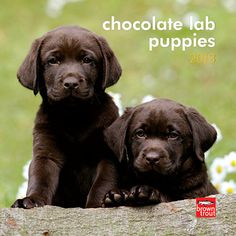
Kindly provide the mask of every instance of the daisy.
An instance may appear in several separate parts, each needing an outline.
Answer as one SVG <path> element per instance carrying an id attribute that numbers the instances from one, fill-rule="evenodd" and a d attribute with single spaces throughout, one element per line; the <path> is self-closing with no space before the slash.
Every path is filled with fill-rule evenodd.
<path id="1" fill-rule="evenodd" d="M 221 190 L 221 186 L 222 182 L 221 181 L 217 181 L 211 180 L 211 182 L 217 190 L 219 193 Z"/>
<path id="2" fill-rule="evenodd" d="M 27 160 L 27 162 L 23 167 L 23 173 L 22 174 L 25 180 L 28 180 L 28 176 L 29 168 L 31 161 L 30 159 L 28 162 Z"/>
<path id="3" fill-rule="evenodd" d="M 121 100 L 121 94 L 117 93 L 109 92 L 108 93 L 113 99 L 113 100 L 117 106 L 119 111 L 119 115 L 122 115 L 123 113 L 123 108 Z"/>
<path id="4" fill-rule="evenodd" d="M 26 181 L 22 183 L 18 189 L 18 191 L 16 197 L 17 199 L 22 198 L 23 198 L 27 195 L 26 194 L 28 183 L 28 181 Z"/>
<path id="5" fill-rule="evenodd" d="M 151 101 L 155 99 L 156 98 L 151 95 L 147 95 L 145 96 L 144 96 L 141 102 L 142 103 L 150 102 Z"/>
<path id="6" fill-rule="evenodd" d="M 236 172 L 236 152 L 230 152 L 229 154 L 224 157 L 224 158 L 226 165 L 227 172 L 232 173 L 232 172 Z"/>
<path id="7" fill-rule="evenodd" d="M 215 129 L 217 133 L 217 137 L 216 142 L 217 143 L 222 140 L 223 137 L 222 136 L 221 130 L 219 128 L 216 124 L 211 124 Z M 205 151 L 205 157 L 206 159 L 209 155 L 212 149 L 211 147 L 206 153 Z"/>
<path id="8" fill-rule="evenodd" d="M 222 183 L 220 188 L 220 192 L 224 194 L 228 194 L 235 193 L 236 191 L 236 183 L 232 180 L 228 181 L 226 181 Z"/>
<path id="9" fill-rule="evenodd" d="M 46 12 L 48 16 L 54 18 L 58 17 L 61 13 L 65 5 L 69 3 L 81 2 L 83 0 L 48 0 L 47 3 L 46 8 Z"/>
<path id="10" fill-rule="evenodd" d="M 221 0 L 221 1 L 223 5 L 227 11 L 232 13 L 235 12 L 236 12 L 236 0 Z"/>
<path id="11" fill-rule="evenodd" d="M 225 160 L 222 158 L 215 158 L 211 166 L 210 167 L 210 171 L 211 177 L 213 182 L 219 182 L 223 180 L 224 180 L 225 177 L 227 173 L 226 169 Z"/>
<path id="12" fill-rule="evenodd" d="M 189 13 L 185 14 L 182 20 L 182 21 L 186 27 L 190 27 L 190 17 L 192 17 L 193 23 L 193 24 L 197 21 L 199 20 L 199 15 L 197 13 L 193 12 L 187 12 Z"/>
<path id="13" fill-rule="evenodd" d="M 16 197 L 17 199 L 22 198 L 26 196 L 26 194 L 28 183 L 28 178 L 29 166 L 31 162 L 31 160 L 30 160 L 23 166 L 23 170 L 22 174 L 24 178 L 24 182 L 19 186 L 18 191 Z"/>
<path id="14" fill-rule="evenodd" d="M 216 142 L 217 143 L 222 140 L 223 137 L 221 131 L 217 125 L 216 124 L 212 124 L 212 125 L 215 129 L 217 133 L 217 137 Z"/>

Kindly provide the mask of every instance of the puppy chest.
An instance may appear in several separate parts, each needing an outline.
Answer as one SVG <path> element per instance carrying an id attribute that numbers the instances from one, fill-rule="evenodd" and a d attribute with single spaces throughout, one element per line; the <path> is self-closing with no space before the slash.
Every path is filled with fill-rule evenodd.
<path id="1" fill-rule="evenodd" d="M 56 203 L 65 207 L 85 207 L 86 199 L 91 187 L 95 176 L 96 170 L 95 166 L 87 166 L 82 164 L 78 165 L 72 165 L 71 163 L 67 163 L 61 171 L 57 191 L 55 197 L 55 201 Z"/>
<path id="2" fill-rule="evenodd" d="M 64 153 L 66 160 L 69 160 L 73 162 L 80 162 L 82 161 L 86 163 L 87 162 L 89 163 L 97 160 L 100 159 L 99 156 L 102 156 L 106 149 L 102 138 L 102 134 L 100 132 L 96 131 L 86 130 L 88 131 L 73 130 L 73 132 L 64 132 L 59 136 L 58 134 L 56 137 L 57 146 L 60 151 Z"/>

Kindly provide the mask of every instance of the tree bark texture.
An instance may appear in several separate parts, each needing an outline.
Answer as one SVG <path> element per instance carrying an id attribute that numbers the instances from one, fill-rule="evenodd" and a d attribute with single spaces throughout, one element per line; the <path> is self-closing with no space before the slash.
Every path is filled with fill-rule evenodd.
<path id="1" fill-rule="evenodd" d="M 220 194 L 216 196 L 216 204 L 217 210 L 215 218 L 196 218 L 196 203 L 195 199 L 179 201 L 167 203 L 162 203 L 157 205 L 141 207 L 129 207 L 107 208 L 88 209 L 74 208 L 66 209 L 50 206 L 28 210 L 20 209 L 12 209 L 6 208 L 0 209 L 0 235 L 42 235 L 46 236 L 51 235 L 67 235 L 90 236 L 94 235 L 98 236 L 105 235 L 136 235 L 144 236 L 155 235 L 212 235 L 216 236 L 231 235 L 236 235 L 236 194 L 228 195 Z"/>

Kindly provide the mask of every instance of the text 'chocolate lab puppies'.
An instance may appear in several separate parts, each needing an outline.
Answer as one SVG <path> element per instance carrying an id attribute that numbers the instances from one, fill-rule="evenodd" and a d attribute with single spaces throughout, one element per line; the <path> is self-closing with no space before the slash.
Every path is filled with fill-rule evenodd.
<path id="1" fill-rule="evenodd" d="M 27 56 L 19 69 L 17 76 L 22 85 L 34 91 L 34 94 L 40 93 L 43 100 L 36 117 L 33 135 L 33 159 L 30 166 L 28 187 L 26 197 L 15 202 L 12 207 L 29 208 L 46 205 L 55 205 L 63 207 L 99 207 L 106 192 L 116 186 L 116 175 L 110 150 L 103 141 L 103 129 L 109 126 L 118 116 L 118 110 L 111 97 L 104 92 L 106 88 L 116 83 L 121 75 L 121 68 L 116 58 L 105 39 L 85 29 L 74 26 L 56 28 L 40 38 L 35 40 Z"/>
<path id="2" fill-rule="evenodd" d="M 105 130 L 105 134 L 107 142 L 121 163 L 119 185 L 119 189 L 115 189 L 107 193 L 104 202 L 104 206 L 131 205 L 141 205 L 178 200 L 183 199 L 200 197 L 218 193 L 208 179 L 207 171 L 204 159 L 204 153 L 212 146 L 216 139 L 216 131 L 195 109 L 186 107 L 173 101 L 165 99 L 157 99 L 150 102 L 126 110 L 124 115 L 117 119 L 110 127 Z"/>

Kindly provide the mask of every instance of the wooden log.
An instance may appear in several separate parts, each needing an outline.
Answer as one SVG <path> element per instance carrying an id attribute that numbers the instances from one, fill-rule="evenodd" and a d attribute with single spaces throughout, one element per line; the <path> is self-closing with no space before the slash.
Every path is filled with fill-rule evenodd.
<path id="1" fill-rule="evenodd" d="M 229 235 L 236 235 L 236 194 L 228 195 L 220 194 L 216 196 L 216 202 L 217 210 L 215 218 L 196 218 L 196 203 L 195 199 L 179 201 L 167 203 L 162 203 L 157 205 L 133 208 L 133 207 L 104 208 L 92 209 L 88 209 L 74 208 L 66 209 L 50 206 L 28 210 L 20 209 L 12 209 L 6 208 L 0 209 L 0 235 L 67 235 L 90 236 L 94 235 L 98 236 L 105 235 L 165 235 L 212 235 L 216 236 Z"/>

